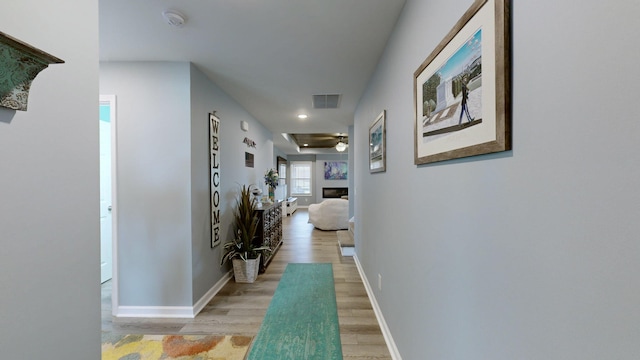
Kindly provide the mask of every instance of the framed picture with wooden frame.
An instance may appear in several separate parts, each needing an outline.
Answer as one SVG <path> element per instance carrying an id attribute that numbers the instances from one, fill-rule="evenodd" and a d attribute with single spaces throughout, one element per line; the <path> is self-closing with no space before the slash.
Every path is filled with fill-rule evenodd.
<path id="1" fill-rule="evenodd" d="M 511 150 L 511 113 L 510 64 L 510 0 L 476 0 L 414 73 L 415 136 L 414 143 L 414 161 L 416 165 L 503 151 Z"/>
<path id="2" fill-rule="evenodd" d="M 386 111 L 384 110 L 378 116 L 369 128 L 369 168 L 371 173 L 386 171 Z"/>

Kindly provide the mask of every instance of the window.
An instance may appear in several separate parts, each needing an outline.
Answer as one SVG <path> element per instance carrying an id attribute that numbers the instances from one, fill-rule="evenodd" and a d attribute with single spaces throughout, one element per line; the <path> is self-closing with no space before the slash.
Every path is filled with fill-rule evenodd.
<path id="1" fill-rule="evenodd" d="M 281 186 L 286 186 L 287 182 L 287 160 L 279 156 L 277 157 L 278 171 L 279 181 L 278 185 Z"/>
<path id="2" fill-rule="evenodd" d="M 311 190 L 312 184 L 312 162 L 308 161 L 296 162 L 295 161 L 291 163 L 291 196 L 311 196 L 312 194 Z"/>

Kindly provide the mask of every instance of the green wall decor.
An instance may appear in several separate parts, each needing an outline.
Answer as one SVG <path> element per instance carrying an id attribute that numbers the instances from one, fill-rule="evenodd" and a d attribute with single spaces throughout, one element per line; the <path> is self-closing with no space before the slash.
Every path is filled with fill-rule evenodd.
<path id="1" fill-rule="evenodd" d="M 32 46 L 14 38 L 4 33 L 0 32 L 0 106 L 16 110 L 27 111 L 28 96 L 31 83 L 36 76 L 50 64 L 59 63 L 64 63 L 64 61 L 54 56 L 44 52 Z"/>

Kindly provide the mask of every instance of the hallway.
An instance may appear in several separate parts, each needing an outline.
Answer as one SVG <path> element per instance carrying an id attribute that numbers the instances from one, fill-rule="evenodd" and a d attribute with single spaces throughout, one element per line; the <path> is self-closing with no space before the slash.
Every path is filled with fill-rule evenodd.
<path id="1" fill-rule="evenodd" d="M 102 331 L 124 334 L 207 334 L 256 336 L 269 304 L 287 263 L 332 263 L 333 265 L 342 347 L 344 359 L 391 359 L 389 352 L 354 261 L 352 257 L 342 257 L 338 249 L 336 231 L 319 231 L 307 223 L 308 215 L 306 209 L 299 209 L 291 216 L 283 217 L 283 244 L 264 273 L 252 284 L 238 284 L 231 280 L 223 288 L 194 319 L 151 319 L 125 318 L 111 319 L 111 281 L 102 285 Z"/>

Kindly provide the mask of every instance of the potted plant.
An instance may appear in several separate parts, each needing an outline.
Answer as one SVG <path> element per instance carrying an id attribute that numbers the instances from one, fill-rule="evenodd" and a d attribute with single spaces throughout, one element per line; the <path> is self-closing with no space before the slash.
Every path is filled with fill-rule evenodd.
<path id="1" fill-rule="evenodd" d="M 275 189 L 277 188 L 279 179 L 278 174 L 276 170 L 272 168 L 273 169 L 268 169 L 265 173 L 264 180 L 265 178 L 265 183 L 269 188 L 269 197 L 272 202 L 275 200 Z"/>
<path id="2" fill-rule="evenodd" d="M 249 188 L 243 185 L 240 193 L 236 201 L 236 207 L 234 210 L 234 230 L 235 238 L 223 246 L 224 254 L 221 261 L 221 265 L 227 262 L 228 260 L 232 260 L 235 280 L 237 282 L 251 283 L 255 281 L 259 270 L 261 251 L 270 250 L 268 246 L 257 246 L 254 242 L 258 224 L 258 218 L 255 213 L 257 202 L 251 195 Z"/>

